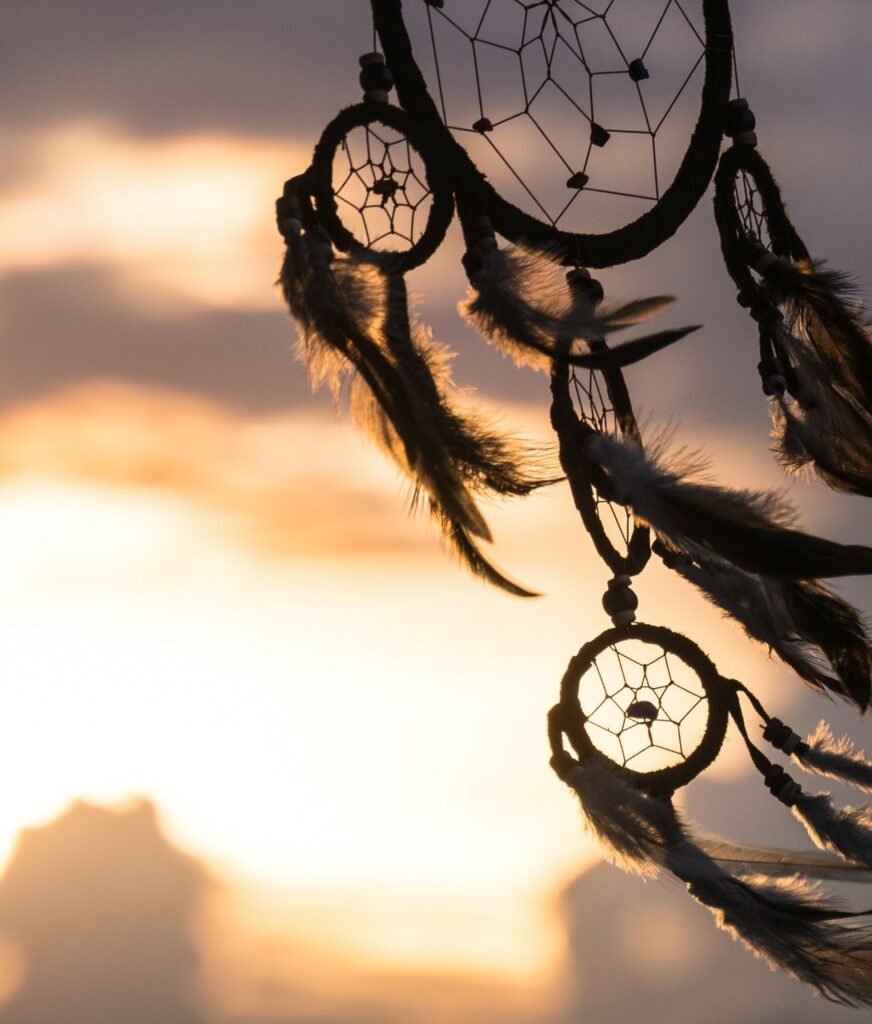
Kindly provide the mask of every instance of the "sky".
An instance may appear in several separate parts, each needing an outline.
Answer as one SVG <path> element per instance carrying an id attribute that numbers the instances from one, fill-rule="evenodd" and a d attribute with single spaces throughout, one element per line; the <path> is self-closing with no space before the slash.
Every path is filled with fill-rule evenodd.
<path id="1" fill-rule="evenodd" d="M 0 73 L 0 451 L 0 659 L 6 683 L 0 727 L 0 995 L 9 1024 L 43 1020 L 57 1009 L 38 994 L 54 991 L 70 1022 L 141 1019 L 195 1021 L 523 1020 L 625 1024 L 656 1003 L 674 1020 L 734 1020 L 740 991 L 748 1021 L 847 1021 L 860 1015 L 823 1004 L 733 946 L 680 891 L 631 881 L 600 863 L 571 799 L 550 773 L 543 720 L 571 654 L 608 622 L 598 604 L 607 578 L 561 485 L 516 504 L 488 506 L 496 562 L 546 596 L 528 603 L 488 589 L 449 560 L 427 521 L 408 514 L 406 486 L 322 391 L 314 396 L 294 352 L 295 331 L 274 285 L 281 254 L 272 205 L 286 178 L 304 169 L 322 126 L 359 95 L 356 58 L 372 46 L 364 0 L 187 0 L 183 3 L 38 0 L 4 10 Z M 868 539 L 863 501 L 785 477 L 768 452 L 768 410 L 758 382 L 755 333 L 722 266 L 708 195 L 675 237 L 645 260 L 599 274 L 611 299 L 672 294 L 678 299 L 657 325 L 703 324 L 703 329 L 627 374 L 644 429 L 706 453 L 724 484 L 786 487 L 810 530 L 853 543 Z M 757 113 L 760 142 L 811 252 L 872 282 L 866 199 L 869 8 L 861 1 L 735 1 L 733 8 L 741 85 Z M 465 285 L 456 226 L 433 260 L 410 277 L 416 312 L 455 353 L 454 375 L 470 402 L 522 436 L 548 444 L 547 380 L 490 350 L 457 316 Z M 642 618 L 684 631 L 804 731 L 824 715 L 862 741 L 867 725 L 815 697 L 666 571 L 653 565 L 638 582 Z M 690 815 L 731 835 L 790 845 L 806 842 L 792 821 L 774 821 L 733 742 L 687 798 Z M 54 893 L 87 938 L 74 958 L 39 891 Z M 564 185 L 533 151 L 528 168 L 550 197 Z M 577 213 L 604 227 L 624 209 L 601 202 Z M 858 579 L 838 586 L 869 614 L 872 590 Z M 616 0 L 629 33 L 640 0 Z M 418 43 L 424 4 L 406 0 Z M 694 85 L 675 117 L 693 123 Z M 660 67 L 674 63 L 668 37 Z"/>

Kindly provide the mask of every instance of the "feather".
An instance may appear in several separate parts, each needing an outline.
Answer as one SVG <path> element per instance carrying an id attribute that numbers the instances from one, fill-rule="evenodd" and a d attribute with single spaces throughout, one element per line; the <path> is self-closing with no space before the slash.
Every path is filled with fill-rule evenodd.
<path id="1" fill-rule="evenodd" d="M 596 352 L 586 352 L 568 343 L 578 339 L 592 344 L 603 341 L 607 334 L 639 322 L 659 313 L 674 301 L 671 297 L 658 297 L 633 301 L 619 306 L 597 310 L 592 302 L 579 295 L 570 299 L 563 277 L 555 273 L 545 253 L 536 254 L 522 250 L 500 250 L 492 240 L 484 240 L 466 262 L 470 278 L 470 292 L 466 301 L 460 304 L 459 311 L 480 333 L 518 363 L 549 373 L 553 359 L 592 369 L 625 366 L 638 361 L 675 342 L 698 328 L 690 327 L 662 332 Z"/>
<path id="2" fill-rule="evenodd" d="M 665 870 L 682 881 L 695 899 L 712 911 L 719 926 L 738 938 L 757 955 L 814 987 L 827 998 L 848 1005 L 872 1005 L 872 928 L 856 922 L 850 914 L 824 902 L 816 889 L 801 874 L 784 880 L 754 876 L 754 883 L 733 876 L 708 854 L 687 829 L 669 801 L 651 797 L 632 787 L 597 757 L 589 761 L 562 772 L 565 782 L 578 794 L 587 826 L 603 845 L 607 859 L 648 878 Z"/>
<path id="3" fill-rule="evenodd" d="M 597 489 L 611 491 L 602 496 L 630 507 L 638 519 L 654 528 L 675 550 L 687 551 L 696 543 L 751 573 L 787 579 L 799 579 L 872 573 L 872 549 L 858 545 L 844 545 L 804 533 L 789 526 L 796 516 L 794 510 L 775 493 L 732 490 L 688 479 L 700 466 L 687 463 L 664 466 L 635 448 L 591 430 L 585 445 L 586 456 L 605 474 Z"/>
<path id="4" fill-rule="evenodd" d="M 849 784 L 860 790 L 872 792 L 872 764 L 866 758 L 865 754 L 856 750 L 849 738 L 834 739 L 828 723 L 821 722 L 817 728 L 816 732 L 808 737 L 804 744 L 799 744 L 793 754 L 794 758 L 805 768 L 814 772 Z"/>
<path id="5" fill-rule="evenodd" d="M 803 259 L 796 262 L 766 254 L 759 265 L 763 278 L 762 292 L 786 312 L 786 327 L 777 329 L 775 343 L 790 366 L 790 389 L 797 401 L 792 404 L 784 395 L 774 394 L 774 446 L 777 457 L 788 470 L 797 472 L 811 465 L 824 483 L 836 490 L 872 496 L 872 341 L 869 336 L 869 325 L 850 279 L 841 273 L 824 269 L 824 263 Z"/>
<path id="6" fill-rule="evenodd" d="M 834 806 L 829 795 L 824 793 L 814 795 L 801 793 L 797 798 L 791 809 L 794 815 L 805 827 L 811 837 L 819 847 L 837 852 L 848 859 L 872 867 L 872 807 L 838 808 Z"/>
<path id="7" fill-rule="evenodd" d="M 796 396 L 794 401 L 785 393 L 773 393 L 773 450 L 779 461 L 789 472 L 799 473 L 811 467 L 825 484 L 836 490 L 872 497 L 872 412 L 835 378 L 828 367 L 803 339 L 792 337 L 780 330 L 779 344 L 791 366 Z"/>
<path id="8" fill-rule="evenodd" d="M 525 462 L 520 449 L 481 421 L 457 411 L 450 401 L 447 359 L 421 334 L 413 338 L 404 301 L 405 289 L 372 259 L 335 258 L 328 237 L 318 228 L 303 233 L 289 232 L 280 280 L 288 306 L 301 328 L 302 347 L 314 386 L 327 382 L 337 399 L 344 381 L 351 377 L 350 396 L 353 417 L 412 480 L 414 501 L 423 493 L 432 516 L 441 525 L 446 539 L 474 573 L 516 594 L 534 595 L 498 572 L 478 549 L 472 537 L 490 540 L 490 533 L 473 497 L 473 493 L 523 494 L 550 481 L 516 468 Z"/>
<path id="9" fill-rule="evenodd" d="M 827 690 L 854 703 L 861 712 L 866 710 L 872 697 L 867 635 L 858 613 L 853 607 L 816 581 L 779 579 L 750 573 L 733 565 L 696 544 L 684 555 L 664 550 L 660 543 L 665 563 L 694 585 L 726 614 L 740 624 L 749 637 L 769 647 L 804 680 L 813 687 Z"/>
<path id="10" fill-rule="evenodd" d="M 872 393 L 872 343 L 869 336 L 869 321 L 865 315 L 856 287 L 848 275 L 827 268 L 824 260 L 801 259 L 796 262 L 768 254 L 760 265 L 766 290 L 776 303 L 785 307 L 790 328 L 805 338 L 836 379 L 859 398 L 868 400 Z"/>
<path id="11" fill-rule="evenodd" d="M 863 864 L 850 863 L 832 853 L 800 852 L 735 843 L 722 837 L 705 834 L 695 834 L 695 841 L 704 854 L 723 868 L 738 876 L 753 876 L 759 878 L 791 878 L 800 874 L 807 878 L 822 879 L 835 882 L 870 883 L 870 868 Z"/>

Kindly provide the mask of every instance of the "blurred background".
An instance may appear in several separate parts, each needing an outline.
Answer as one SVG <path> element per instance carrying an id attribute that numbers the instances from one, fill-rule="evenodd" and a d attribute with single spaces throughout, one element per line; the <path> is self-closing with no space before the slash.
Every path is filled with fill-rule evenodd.
<path id="1" fill-rule="evenodd" d="M 0 1017 L 10 1024 L 117 1024 L 461 1022 L 626 1024 L 705 1020 L 803 1024 L 861 1019 L 863 1012 L 832 1007 L 749 957 L 677 888 L 635 881 L 600 863 L 568 792 L 551 776 L 543 721 L 569 657 L 607 622 L 599 603 L 606 577 L 562 486 L 489 512 L 498 564 L 547 596 L 527 603 L 478 584 L 445 557 L 428 522 L 407 514 L 404 485 L 322 394 L 311 397 L 303 367 L 293 358 L 294 330 L 274 286 L 281 254 L 272 207 L 284 179 L 304 169 L 320 130 L 339 108 L 359 99 L 357 56 L 372 47 L 365 0 L 76 0 L 33 0 L 4 10 L 0 67 L 0 660 L 4 681 L 0 721 Z M 868 189 L 871 7 L 859 0 L 823 5 L 807 0 L 733 1 L 742 87 L 798 228 L 813 253 L 872 282 Z M 864 502 L 785 478 L 768 453 L 768 410 L 758 384 L 755 327 L 735 303 L 706 198 L 673 240 L 644 261 L 598 275 L 612 298 L 676 294 L 662 326 L 701 322 L 705 328 L 628 374 L 642 422 L 710 455 L 719 480 L 732 485 L 787 487 L 809 529 L 847 541 L 870 541 Z M 455 308 L 466 290 L 455 229 L 435 259 L 411 278 L 420 314 L 456 352 L 456 379 L 508 427 L 530 438 L 547 440 L 547 379 L 507 363 L 466 329 Z M 862 743 L 869 725 L 815 696 L 684 586 L 652 565 L 640 581 L 641 617 L 688 633 L 802 732 L 824 715 Z M 806 847 L 806 835 L 761 792 L 742 753 L 731 745 L 686 797 L 689 816 L 737 838 Z M 837 588 L 870 611 L 872 587 L 854 580 Z M 689 131 L 700 83 L 695 77 L 683 125 Z M 664 5 L 614 0 L 647 16 Z"/>

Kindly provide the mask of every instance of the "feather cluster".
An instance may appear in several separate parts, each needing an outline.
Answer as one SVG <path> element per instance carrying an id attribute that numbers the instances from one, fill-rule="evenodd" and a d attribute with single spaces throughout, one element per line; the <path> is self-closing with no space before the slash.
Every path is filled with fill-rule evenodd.
<path id="1" fill-rule="evenodd" d="M 661 332 L 595 352 L 588 351 L 588 347 L 602 342 L 608 334 L 648 319 L 669 307 L 674 299 L 661 296 L 634 301 L 614 307 L 595 309 L 595 302 L 581 292 L 570 295 L 563 279 L 545 253 L 520 249 L 499 249 L 492 237 L 481 240 L 466 262 L 470 280 L 470 294 L 458 309 L 475 329 L 518 363 L 550 373 L 553 359 L 594 370 L 630 365 L 679 340 L 697 328 L 691 327 Z"/>
<path id="2" fill-rule="evenodd" d="M 776 331 L 775 346 L 786 365 L 792 399 L 777 391 L 773 396 L 774 450 L 780 462 L 793 473 L 812 467 L 820 479 L 833 489 L 872 497 L 872 347 L 867 320 L 850 279 L 838 272 L 826 269 L 822 263 L 803 259 L 797 263 L 767 254 L 762 264 L 764 295 L 785 310 L 786 323 Z"/>
<path id="3" fill-rule="evenodd" d="M 792 526 L 796 513 L 776 494 L 733 490 L 694 481 L 700 466 L 688 460 L 672 463 L 601 434 L 591 433 L 585 443 L 586 455 L 604 475 L 597 488 L 631 508 L 636 518 L 654 528 L 663 559 L 743 627 L 750 637 L 770 647 L 810 685 L 833 692 L 866 711 L 872 698 L 872 672 L 866 630 L 856 610 L 817 581 L 816 577 L 845 575 L 872 571 L 872 549 L 837 543 L 805 534 Z"/>
<path id="4" fill-rule="evenodd" d="M 608 858 L 625 869 L 652 878 L 665 870 L 683 882 L 692 896 L 713 913 L 719 926 L 739 939 L 758 956 L 809 984 L 828 999 L 851 1006 L 872 1005 L 872 925 L 826 902 L 808 878 L 826 871 L 826 862 L 776 851 L 759 851 L 693 835 L 668 800 L 653 798 L 634 788 L 602 760 L 596 757 L 561 771 L 562 778 L 579 796 L 586 824 L 602 844 Z M 714 855 L 727 850 L 730 870 Z"/>
<path id="5" fill-rule="evenodd" d="M 777 579 L 743 570 L 700 546 L 695 546 L 692 555 L 665 552 L 667 563 L 742 627 L 750 638 L 768 647 L 813 688 L 828 691 L 853 703 L 861 712 L 867 709 L 872 693 L 868 640 L 864 626 L 856 609 L 817 581 Z"/>
<path id="6" fill-rule="evenodd" d="M 452 549 L 475 574 L 516 595 L 535 596 L 496 568 L 479 549 L 478 541 L 492 538 L 474 498 L 484 493 L 516 497 L 554 480 L 540 472 L 535 455 L 495 431 L 490 425 L 455 407 L 446 356 L 422 329 L 414 330 L 410 324 L 404 281 L 371 253 L 363 257 L 336 257 L 329 239 L 319 227 L 304 231 L 289 231 L 280 281 L 286 302 L 300 329 L 302 351 L 314 386 L 327 383 L 337 399 L 348 381 L 353 418 L 393 459 L 413 483 L 413 501 L 424 499 Z M 533 460 L 533 472 L 523 467 Z"/>

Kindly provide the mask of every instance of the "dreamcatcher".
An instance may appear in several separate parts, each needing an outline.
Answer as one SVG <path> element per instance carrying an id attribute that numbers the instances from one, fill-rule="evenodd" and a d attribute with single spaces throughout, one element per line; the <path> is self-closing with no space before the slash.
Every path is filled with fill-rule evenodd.
<path id="1" fill-rule="evenodd" d="M 809 794 L 762 747 L 750 722 L 760 722 L 763 742 L 805 770 L 872 791 L 872 763 L 824 727 L 805 741 L 772 716 L 741 682 L 724 676 L 693 641 L 664 626 L 638 623 L 632 582 L 654 554 L 773 651 L 811 687 L 840 696 L 864 713 L 872 697 L 867 636 L 858 612 L 818 580 L 872 572 L 872 549 L 812 537 L 794 527 L 794 512 L 776 496 L 697 482 L 695 466 L 643 441 L 621 369 L 676 342 L 694 328 L 661 332 L 613 345 L 611 335 L 661 312 L 669 300 L 658 297 L 610 306 L 589 270 L 645 257 L 678 229 L 715 179 L 715 215 L 726 266 L 759 332 L 761 380 L 773 412 L 775 455 L 790 472 L 811 469 L 827 486 L 872 495 L 872 350 L 863 314 L 846 278 L 812 258 L 785 212 L 778 185 L 758 151 L 754 117 L 744 98 L 729 99 L 736 76 L 728 0 L 667 0 L 657 7 L 610 0 L 372 0 L 376 46 L 359 60 L 363 102 L 345 109 L 325 128 L 307 171 L 287 182 L 276 212 L 287 249 L 280 279 L 314 383 L 348 392 L 354 416 L 397 463 L 458 557 L 477 575 L 519 596 L 533 593 L 491 563 L 480 546 L 491 536 L 475 500 L 482 494 L 524 495 L 565 477 L 585 528 L 611 574 L 602 603 L 614 626 L 584 645 L 570 663 L 548 720 L 553 770 L 578 795 L 586 822 L 612 860 L 638 874 L 672 873 L 730 931 L 758 953 L 840 1003 L 872 1005 L 872 912 L 851 914 L 819 894 L 817 879 L 867 879 L 872 863 L 872 808 L 837 808 L 826 794 Z M 405 275 L 436 252 L 456 212 L 463 232 L 469 292 L 461 310 L 482 334 L 515 360 L 547 373 L 562 475 L 456 402 L 445 353 L 409 314 Z M 822 852 L 802 854 L 742 846 L 696 832 L 676 811 L 671 797 L 715 760 L 732 722 L 769 791 L 803 823 Z M 569 224 L 608 222 L 601 233 L 577 233 Z M 413 34 L 428 57 L 423 71 L 413 52 Z M 690 142 L 676 161 L 674 140 L 683 134 Z"/>

